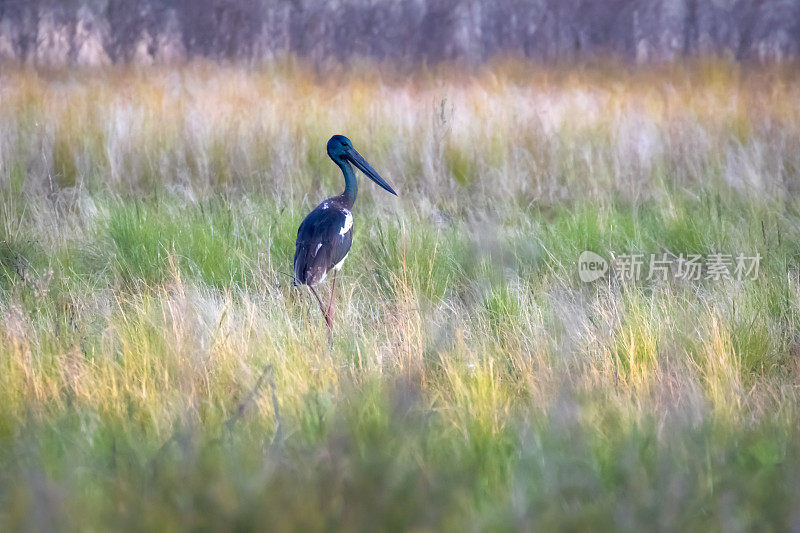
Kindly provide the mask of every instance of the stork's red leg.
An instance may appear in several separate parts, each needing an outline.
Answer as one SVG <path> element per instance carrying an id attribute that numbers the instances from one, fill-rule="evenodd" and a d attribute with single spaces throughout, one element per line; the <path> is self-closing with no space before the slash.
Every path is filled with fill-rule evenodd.
<path id="1" fill-rule="evenodd" d="M 338 271 L 334 269 L 333 272 L 333 276 L 331 294 L 329 304 L 327 310 L 326 315 L 330 320 L 329 327 L 332 327 L 334 310 L 335 291 L 337 275 Z"/>
<path id="2" fill-rule="evenodd" d="M 316 292 L 311 285 L 307 285 L 315 297 L 319 305 L 321 311 L 325 319 L 327 325 L 329 329 L 332 329 L 332 321 L 327 312 L 324 305 Z"/>

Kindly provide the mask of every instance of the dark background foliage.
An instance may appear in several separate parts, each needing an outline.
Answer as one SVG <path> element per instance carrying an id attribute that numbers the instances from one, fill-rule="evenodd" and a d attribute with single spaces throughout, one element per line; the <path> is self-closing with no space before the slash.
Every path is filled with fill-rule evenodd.
<path id="1" fill-rule="evenodd" d="M 387 0 L 165 0 L 0 0 L 0 57 L 39 63 L 171 62 L 199 57 L 217 60 L 262 61 L 290 53 L 317 62 L 347 62 L 364 57 L 413 64 L 453 60 L 475 65 L 496 55 L 511 54 L 539 61 L 580 60 L 612 55 L 639 62 L 671 60 L 688 55 L 720 55 L 741 60 L 779 60 L 796 57 L 800 48 L 800 2 L 793 0 L 417 0 L 402 2 Z"/>

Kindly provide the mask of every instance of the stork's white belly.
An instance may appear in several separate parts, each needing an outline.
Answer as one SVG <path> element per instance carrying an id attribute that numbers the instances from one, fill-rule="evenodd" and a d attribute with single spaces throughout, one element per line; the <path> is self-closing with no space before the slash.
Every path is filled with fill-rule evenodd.
<path id="1" fill-rule="evenodd" d="M 335 264 L 333 268 L 334 270 L 339 271 L 342 267 L 344 262 L 347 257 L 347 254 L 346 254 L 339 263 Z"/>
<path id="2" fill-rule="evenodd" d="M 344 262 L 348 255 L 344 255 L 346 256 L 338 263 L 332 267 L 332 270 L 334 270 L 338 272 L 342 267 Z M 328 272 L 325 272 L 318 281 L 317 283 L 321 283 L 325 281 Z"/>

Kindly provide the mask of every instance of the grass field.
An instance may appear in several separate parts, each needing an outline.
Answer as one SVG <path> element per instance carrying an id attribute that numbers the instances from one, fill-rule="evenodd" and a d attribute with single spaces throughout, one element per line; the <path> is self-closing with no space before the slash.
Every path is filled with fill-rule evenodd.
<path id="1" fill-rule="evenodd" d="M 794 67 L 745 67 L 714 62 L 635 69 L 612 64 L 550 69 L 502 61 L 471 73 L 446 68 L 400 77 L 367 69 L 319 74 L 292 62 L 255 70 L 198 63 L 175 70 L 38 71 L 21 68 L 0 69 L 0 530 L 182 529 L 367 530 L 597 529 L 696 530 L 792 529 L 800 524 L 800 160 L 800 77 Z M 323 147 L 331 133 L 344 133 L 399 193 L 397 200 L 362 178 L 355 216 L 354 247 L 342 272 L 334 343 L 309 295 L 290 286 L 296 227 L 311 207 L 343 186 Z M 757 279 L 605 279 L 585 284 L 578 277 L 578 255 L 586 249 L 608 258 L 630 253 L 760 255 Z"/>

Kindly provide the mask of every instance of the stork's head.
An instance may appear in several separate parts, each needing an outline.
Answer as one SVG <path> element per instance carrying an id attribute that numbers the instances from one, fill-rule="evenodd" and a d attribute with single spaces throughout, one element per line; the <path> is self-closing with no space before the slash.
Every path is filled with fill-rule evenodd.
<path id="1" fill-rule="evenodd" d="M 349 138 L 339 134 L 331 136 L 327 144 L 327 153 L 332 159 L 343 158 L 353 147 L 352 143 Z"/>
<path id="2" fill-rule="evenodd" d="M 339 164 L 348 161 L 354 165 L 373 181 L 384 189 L 392 194 L 397 195 L 390 185 L 384 180 L 380 176 L 355 149 L 350 139 L 342 135 L 333 135 L 327 143 L 327 152 L 330 158 Z"/>

